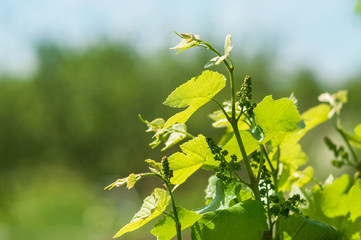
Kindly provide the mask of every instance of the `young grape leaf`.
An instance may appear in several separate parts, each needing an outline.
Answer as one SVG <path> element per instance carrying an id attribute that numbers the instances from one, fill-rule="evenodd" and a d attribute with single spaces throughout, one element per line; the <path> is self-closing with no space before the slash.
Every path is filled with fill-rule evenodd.
<path id="1" fill-rule="evenodd" d="M 167 216 L 164 217 L 164 218 L 159 221 L 151 231 L 153 235 L 157 236 L 157 240 L 169 240 L 173 238 L 176 234 L 175 222 L 174 221 L 171 217 Z M 181 230 L 183 230 L 191 226 L 203 216 L 193 211 L 192 211 L 182 208 L 177 208 L 178 217 L 181 224 Z"/>
<path id="2" fill-rule="evenodd" d="M 176 123 L 184 123 L 188 120 L 190 116 L 202 106 L 208 102 L 221 90 L 225 87 L 226 78 L 221 74 L 216 72 L 210 71 L 204 71 L 200 76 L 192 78 L 192 79 L 178 87 L 178 88 L 171 93 L 163 104 L 175 108 L 180 108 L 189 107 L 183 111 L 176 114 L 167 120 L 165 124 L 164 129 L 168 128 L 172 125 Z"/>
<path id="3" fill-rule="evenodd" d="M 346 136 L 349 141 L 358 148 L 360 148 L 361 150 L 361 124 L 359 124 L 355 127 L 354 132 L 354 134 L 349 133 L 343 130 L 343 132 Z"/>
<path id="4" fill-rule="evenodd" d="M 346 201 L 347 203 L 347 193 L 350 188 L 351 180 L 348 175 L 344 174 L 339 178 L 334 180 L 333 183 L 325 186 L 324 189 L 321 201 L 322 210 L 327 217 L 332 218 L 338 216 L 346 215 L 348 211 Z"/>
<path id="5" fill-rule="evenodd" d="M 110 190 L 115 187 L 119 187 L 125 184 L 127 184 L 127 188 L 129 189 L 133 187 L 138 180 L 142 178 L 142 174 L 137 174 L 131 173 L 128 177 L 116 180 L 116 181 L 104 188 L 106 190 Z"/>
<path id="6" fill-rule="evenodd" d="M 348 193 L 346 204 L 348 211 L 350 211 L 350 217 L 351 221 L 357 221 L 355 220 L 359 217 L 361 217 L 361 179 L 357 179 L 355 183 L 352 187 Z"/>
<path id="7" fill-rule="evenodd" d="M 280 144 L 287 133 L 292 132 L 300 127 L 298 126 L 302 120 L 300 115 L 293 101 L 288 99 L 284 98 L 277 100 L 273 100 L 271 95 L 265 97 L 262 102 L 258 104 L 254 110 L 255 115 L 257 124 L 260 126 L 266 136 L 263 142 L 268 141 L 269 138 L 272 138 L 276 143 Z"/>
<path id="8" fill-rule="evenodd" d="M 310 130 L 320 124 L 328 120 L 330 120 L 329 119 L 328 115 L 331 109 L 332 108 L 328 105 L 324 104 L 320 104 L 307 110 L 306 112 L 302 113 L 301 117 L 304 123 L 305 123 L 305 127 L 302 129 L 297 129 L 291 133 L 287 134 L 282 144 L 288 144 L 290 145 L 295 144 Z"/>
<path id="9" fill-rule="evenodd" d="M 252 136 L 250 132 L 246 131 L 240 131 L 241 138 L 246 151 L 247 155 L 251 154 L 251 153 L 259 148 L 260 143 Z M 223 149 L 228 151 L 229 153 L 237 155 L 239 161 L 243 159 L 242 156 L 237 140 L 235 136 L 233 136 L 227 143 L 223 148 Z"/>
<path id="10" fill-rule="evenodd" d="M 361 212 L 360 208 L 361 196 L 361 180 L 356 180 L 355 184 L 351 185 L 352 181 L 348 175 L 343 175 L 342 177 L 329 181 L 322 187 L 318 185 L 314 186 L 311 191 L 303 191 L 303 198 L 307 199 L 308 205 L 305 207 L 300 206 L 303 213 L 313 219 L 332 225 L 343 232 L 346 236 L 346 239 L 358 239 L 357 235 L 361 233 L 361 217 L 360 219 Z"/>
<path id="11" fill-rule="evenodd" d="M 164 130 L 165 121 L 161 118 L 157 118 L 150 122 L 146 120 L 145 120 L 139 115 L 140 120 L 146 124 L 147 124 L 148 128 L 145 132 L 155 132 L 154 137 L 153 135 L 154 140 L 149 145 L 153 148 L 157 147 L 160 143 L 164 142 L 165 146 L 163 147 L 161 151 L 163 151 L 178 143 L 186 138 L 188 134 L 186 125 L 184 123 L 178 124 L 174 124 L 168 128 Z"/>
<path id="12" fill-rule="evenodd" d="M 192 240 L 220 240 L 218 239 L 227 240 L 241 239 L 254 240 L 258 240 L 262 238 L 264 232 L 267 228 L 265 210 L 260 202 L 253 200 L 249 200 L 244 202 L 236 204 L 229 208 L 210 212 L 204 214 L 201 219 L 196 222 L 192 227 Z"/>
<path id="13" fill-rule="evenodd" d="M 213 174 L 209 179 L 208 185 L 206 189 L 206 201 L 211 203 L 195 211 L 200 214 L 206 213 L 212 211 L 229 208 L 231 205 L 232 200 L 237 199 L 239 195 L 241 188 L 242 188 L 241 183 L 237 182 L 232 182 L 228 184 L 224 184 Z"/>
<path id="14" fill-rule="evenodd" d="M 165 143 L 165 145 L 162 149 L 161 151 L 163 151 L 173 146 L 181 141 L 187 137 L 186 132 L 187 134 L 187 128 L 185 124 L 183 123 L 179 124 L 175 124 L 171 126 L 172 127 L 167 129 L 170 130 L 170 133 Z"/>
<path id="15" fill-rule="evenodd" d="M 211 158 L 211 154 L 207 144 L 206 139 L 203 135 L 199 135 L 199 136 L 180 145 L 183 152 L 177 152 L 172 155 L 168 158 L 170 167 L 173 171 L 173 176 L 171 179 L 171 184 L 181 184 L 191 175 L 205 164 L 207 160 Z"/>
<path id="16" fill-rule="evenodd" d="M 185 33 L 183 33 L 179 34 L 175 32 L 176 34 L 182 38 L 181 42 L 179 43 L 175 46 L 169 49 L 179 49 L 181 50 L 177 52 L 177 54 L 189 48 L 194 47 L 198 45 L 199 45 L 200 41 L 200 36 L 198 35 L 194 35 L 190 33 L 189 34 Z"/>
<path id="17" fill-rule="evenodd" d="M 130 223 L 129 223 L 122 228 L 115 234 L 113 238 L 121 237 L 124 233 L 131 232 L 139 228 L 158 216 L 162 214 L 168 205 L 169 201 L 170 201 L 170 197 L 167 191 L 163 189 L 156 188 L 151 195 L 147 197 L 144 201 L 142 206 L 138 213 L 136 213 Z"/>
<path id="18" fill-rule="evenodd" d="M 284 191 L 288 190 L 289 191 L 291 190 L 293 185 L 295 185 L 300 188 L 311 181 L 313 176 L 314 171 L 312 167 L 308 165 L 308 167 L 301 171 L 286 171 L 289 169 L 283 169 L 281 175 L 279 183 L 279 190 Z M 286 176 L 286 180 L 285 178 L 284 176 Z"/>
<path id="19" fill-rule="evenodd" d="M 280 222 L 281 222 L 281 230 L 286 232 L 293 240 L 339 240 L 344 239 L 342 235 L 337 229 L 330 225 L 325 224 L 321 222 L 313 220 L 303 217 L 299 215 L 293 215 L 286 218 L 282 218 Z"/>

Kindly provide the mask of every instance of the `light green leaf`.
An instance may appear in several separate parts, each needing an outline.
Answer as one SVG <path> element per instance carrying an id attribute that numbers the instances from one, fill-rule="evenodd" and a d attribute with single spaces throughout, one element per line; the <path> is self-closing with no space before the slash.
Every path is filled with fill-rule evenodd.
<path id="1" fill-rule="evenodd" d="M 281 176 L 279 183 L 279 190 L 284 191 L 288 190 L 289 191 L 291 190 L 293 185 L 295 185 L 300 188 L 311 181 L 313 176 L 314 171 L 312 167 L 308 165 L 308 167 L 301 171 L 289 171 L 291 172 L 286 171 L 282 171 Z M 286 175 L 287 180 L 282 180 L 284 179 L 284 175 Z M 284 173 L 286 172 L 287 174 Z"/>
<path id="2" fill-rule="evenodd" d="M 355 127 L 354 132 L 354 134 L 351 134 L 343 130 L 343 132 L 346 136 L 349 141 L 356 147 L 361 149 L 361 124 L 359 124 Z"/>
<path id="3" fill-rule="evenodd" d="M 183 38 L 180 43 L 179 43 L 175 46 L 169 49 L 181 49 L 181 50 L 177 52 L 177 54 L 189 48 L 199 45 L 200 41 L 200 36 L 198 35 L 194 35 L 190 33 L 189 34 L 185 33 L 180 33 L 182 34 L 175 33 L 182 38 Z"/>
<path id="4" fill-rule="evenodd" d="M 157 162 L 151 159 L 147 159 L 144 161 L 150 165 L 149 170 L 150 168 L 151 172 L 159 174 L 161 174 L 162 170 L 162 168 L 163 168 L 161 163 L 159 162 Z"/>
<path id="5" fill-rule="evenodd" d="M 184 153 L 179 152 L 175 153 L 168 158 L 170 167 L 173 171 L 173 176 L 171 179 L 171 184 L 181 184 L 191 175 L 205 164 L 207 160 L 211 157 L 209 148 L 205 138 L 202 134 L 197 137 L 184 143 L 180 147 Z"/>
<path id="6" fill-rule="evenodd" d="M 176 114 L 167 120 L 165 124 L 164 129 L 168 128 L 172 125 L 176 123 L 184 123 L 188 120 L 190 116 L 202 106 L 211 100 L 218 92 L 224 88 L 226 80 L 222 74 L 216 72 L 210 71 L 205 71 L 199 76 L 193 78 L 179 87 L 170 94 L 164 103 L 165 105 L 176 108 L 180 108 L 189 107 L 183 111 Z"/>
<path id="7" fill-rule="evenodd" d="M 162 214 L 168 205 L 170 197 L 167 191 L 163 189 L 156 188 L 151 195 L 147 197 L 144 201 L 142 206 L 138 213 L 136 213 L 131 222 L 126 225 L 122 228 L 115 234 L 113 238 L 121 237 L 124 233 L 131 232 L 139 228 L 158 216 Z"/>
<path id="8" fill-rule="evenodd" d="M 301 129 L 297 129 L 293 132 L 291 133 L 286 135 L 284 140 L 283 143 L 291 145 L 292 144 L 296 144 L 307 132 L 315 127 L 320 124 L 328 120 L 330 120 L 329 119 L 328 115 L 331 109 L 332 108 L 328 105 L 324 104 L 320 104 L 316 106 L 311 108 L 302 114 L 301 117 L 303 121 L 305 124 L 305 128 Z"/>
<path id="9" fill-rule="evenodd" d="M 297 215 L 293 215 L 286 218 L 281 218 L 281 230 L 286 232 L 293 240 L 339 240 L 343 239 L 341 233 L 336 229 L 333 226 L 329 225 Z"/>
<path id="10" fill-rule="evenodd" d="M 153 235 L 157 236 L 157 240 L 169 240 L 173 238 L 176 234 L 175 222 L 174 221 L 171 217 L 167 216 L 166 216 L 158 222 L 155 226 L 151 231 Z M 182 208 L 177 208 L 178 217 L 181 224 L 181 230 L 183 230 L 191 226 L 203 216 L 193 211 L 192 211 Z"/>
<path id="11" fill-rule="evenodd" d="M 352 187 L 348 193 L 346 205 L 349 212 L 350 210 L 350 217 L 351 221 L 355 221 L 357 218 L 361 216 L 361 179 L 357 179 L 355 183 Z"/>
<path id="12" fill-rule="evenodd" d="M 292 132 L 298 128 L 299 124 L 302 120 L 296 107 L 293 101 L 288 99 L 284 98 L 277 100 L 273 100 L 271 96 L 266 96 L 262 101 L 262 102 L 258 104 L 254 110 L 255 115 L 257 124 L 260 126 L 266 136 L 264 142 L 271 138 L 279 145 L 282 141 L 286 133 Z"/>
<path id="13" fill-rule="evenodd" d="M 347 211 L 347 193 L 350 188 L 351 180 L 348 175 L 344 174 L 339 178 L 334 180 L 332 184 L 324 186 L 324 189 L 321 201 L 322 210 L 327 217 L 331 218 L 333 217 L 346 215 Z"/>
<path id="14" fill-rule="evenodd" d="M 141 179 L 142 175 L 143 174 L 137 174 L 131 173 L 128 177 L 116 180 L 116 181 L 104 188 L 106 190 L 110 190 L 115 187 L 119 187 L 125 184 L 127 184 L 127 188 L 129 189 L 133 187 L 138 180 Z"/>
<path id="15" fill-rule="evenodd" d="M 260 144 L 251 134 L 250 132 L 246 131 L 240 131 L 241 138 L 246 151 L 247 155 L 251 154 L 251 153 L 259 148 L 259 144 Z M 235 136 L 234 135 L 223 148 L 223 149 L 228 151 L 230 153 L 237 155 L 238 159 L 239 160 L 243 160 L 241 152 L 239 148 L 237 140 Z"/>
<path id="16" fill-rule="evenodd" d="M 227 55 L 228 56 L 233 47 L 232 45 L 231 47 L 232 38 L 231 34 L 227 34 L 226 36 L 224 50 L 225 55 Z"/>
<path id="17" fill-rule="evenodd" d="M 227 240 L 241 239 L 254 240 L 258 240 L 262 238 L 264 230 L 267 230 L 265 211 L 261 203 L 254 200 L 249 200 L 238 204 L 237 204 L 229 208 L 212 212 L 209 212 L 203 215 L 201 219 L 192 226 L 192 240 L 220 240 L 218 239 Z"/>
<path id="18" fill-rule="evenodd" d="M 181 124 L 176 124 L 172 125 L 170 129 L 168 129 L 170 133 L 165 143 L 165 145 L 162 149 L 162 151 L 163 151 L 173 146 L 181 141 L 187 137 L 186 132 L 187 134 L 187 128 L 185 124 L 183 123 Z"/>
<path id="19" fill-rule="evenodd" d="M 226 185 L 225 185 L 213 174 L 209 179 L 208 185 L 206 189 L 206 195 L 205 199 L 207 204 L 209 201 L 209 204 L 202 208 L 195 211 L 200 214 L 227 208 L 231 206 L 232 200 L 237 199 L 240 193 L 242 185 L 238 182 L 232 182 Z"/>

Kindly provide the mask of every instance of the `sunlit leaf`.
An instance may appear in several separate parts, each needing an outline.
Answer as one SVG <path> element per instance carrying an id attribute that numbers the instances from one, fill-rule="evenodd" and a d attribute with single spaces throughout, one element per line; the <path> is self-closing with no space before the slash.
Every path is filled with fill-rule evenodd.
<path id="1" fill-rule="evenodd" d="M 301 171 L 292 171 L 288 172 L 286 169 L 286 171 L 282 171 L 279 183 L 279 190 L 283 191 L 287 190 L 289 191 L 291 190 L 293 185 L 295 185 L 300 188 L 311 181 L 313 176 L 314 171 L 312 167 L 308 165 L 308 167 Z M 286 178 L 284 181 L 284 176 L 286 176 Z"/>
<path id="2" fill-rule="evenodd" d="M 170 167 L 173 171 L 173 176 L 171 179 L 172 184 L 181 184 L 190 176 L 196 171 L 204 165 L 209 157 L 210 151 L 208 145 L 204 136 L 200 134 L 199 136 L 180 145 L 183 152 L 178 152 L 172 155 L 168 158 Z"/>
<path id="3" fill-rule="evenodd" d="M 170 217 L 166 216 L 158 222 L 155 226 L 151 231 L 153 235 L 157 236 L 157 240 L 169 240 L 176 236 L 176 231 L 175 224 L 174 220 Z M 192 211 L 182 208 L 177 208 L 178 217 L 181 224 L 181 230 L 183 230 L 191 226 L 203 216 L 193 211 Z"/>
<path id="4" fill-rule="evenodd" d="M 138 213 L 136 213 L 131 222 L 126 225 L 122 228 L 115 234 L 113 238 L 119 237 L 123 235 L 124 233 L 131 232 L 139 228 L 163 213 L 169 203 L 170 197 L 167 191 L 163 189 L 156 188 L 151 195 L 147 197 L 144 201 L 142 206 Z"/>
<path id="5" fill-rule="evenodd" d="M 293 215 L 286 218 L 282 218 L 281 223 L 281 229 L 287 233 L 293 240 L 339 240 L 343 239 L 342 234 L 336 229 L 333 226 L 322 223 L 318 221 L 313 220 L 297 215 Z"/>
<path id="6" fill-rule="evenodd" d="M 183 111 L 176 114 L 167 120 L 165 124 L 164 129 L 166 129 L 172 125 L 176 123 L 183 123 L 187 121 L 192 114 L 196 111 L 202 106 L 211 100 L 218 92 L 224 88 L 226 79 L 222 74 L 216 72 L 210 71 L 205 71 L 199 76 L 193 78 L 179 87 L 170 94 L 164 103 L 165 105 L 176 108 L 180 108 L 189 107 Z"/>
<path id="7" fill-rule="evenodd" d="M 348 193 L 346 204 L 347 208 L 348 209 L 350 213 L 350 217 L 351 221 L 355 221 L 358 217 L 361 217 L 361 179 L 357 179 L 355 183 L 352 187 Z"/>
<path id="8" fill-rule="evenodd" d="M 116 181 L 104 188 L 106 190 L 110 190 L 115 187 L 119 187 L 125 184 L 127 184 L 127 188 L 129 189 L 133 187 L 138 180 L 141 179 L 142 174 L 137 174 L 131 173 L 128 177 L 116 180 Z"/>
<path id="9" fill-rule="evenodd" d="M 187 134 L 187 128 L 185 124 L 183 123 L 181 124 L 175 124 L 170 127 L 172 128 L 168 128 L 168 129 L 170 133 L 165 143 L 164 149 L 163 147 L 162 150 L 163 151 L 173 146 L 183 140 L 187 137 L 186 132 Z"/>
<path id="10" fill-rule="evenodd" d="M 361 124 L 359 124 L 355 127 L 354 132 L 354 134 L 351 134 L 345 131 L 343 131 L 343 132 L 349 141 L 356 147 L 361 149 Z"/>
<path id="11" fill-rule="evenodd" d="M 347 203 L 347 193 L 350 187 L 351 181 L 350 177 L 345 174 L 343 176 L 334 180 L 333 183 L 325 186 L 324 189 L 321 202 L 322 206 L 322 210 L 326 216 L 332 218 L 332 217 L 345 215 L 348 211 L 346 201 Z"/>
<path id="12" fill-rule="evenodd" d="M 298 128 L 299 124 L 302 120 L 297 109 L 292 100 L 289 100 L 285 98 L 277 100 L 273 100 L 271 96 L 267 96 L 258 104 L 254 110 L 255 115 L 257 124 L 260 126 L 267 138 L 272 138 L 276 142 L 280 144 L 287 133 L 292 132 Z"/>
<path id="13" fill-rule="evenodd" d="M 260 202 L 253 200 L 249 200 L 244 202 L 243 202 L 226 209 L 209 212 L 203 215 L 201 219 L 196 222 L 192 227 L 192 240 L 220 240 L 218 239 L 227 240 L 241 239 L 254 240 L 258 240 L 262 238 L 264 230 L 267 229 L 265 210 Z"/>
<path id="14" fill-rule="evenodd" d="M 205 213 L 218 210 L 227 208 L 231 206 L 231 201 L 238 198 L 240 191 L 242 187 L 239 182 L 232 182 L 226 185 L 221 182 L 215 175 L 214 175 L 209 178 L 209 182 L 205 192 L 206 192 L 206 201 L 210 203 L 202 208 L 196 210 L 197 213 Z"/>
<path id="15" fill-rule="evenodd" d="M 240 135 L 247 154 L 248 155 L 259 148 L 259 144 L 260 144 L 251 134 L 250 132 L 246 131 L 240 131 Z M 238 160 L 242 160 L 243 159 L 242 156 L 237 140 L 235 136 L 233 136 L 231 140 L 223 147 L 223 149 L 228 151 L 229 153 L 236 154 L 238 158 Z"/>
<path id="16" fill-rule="evenodd" d="M 224 50 L 225 55 L 229 55 L 230 51 L 232 50 L 233 46 L 231 46 L 232 38 L 231 34 L 227 34 L 226 36 Z"/>
<path id="17" fill-rule="evenodd" d="M 189 48 L 194 47 L 198 45 L 199 45 L 200 41 L 200 36 L 198 35 L 194 35 L 190 33 L 189 34 L 185 33 L 180 33 L 182 34 L 175 33 L 179 36 L 183 38 L 180 43 L 179 43 L 175 46 L 169 49 L 179 49 L 181 50 L 177 52 L 177 54 Z"/>

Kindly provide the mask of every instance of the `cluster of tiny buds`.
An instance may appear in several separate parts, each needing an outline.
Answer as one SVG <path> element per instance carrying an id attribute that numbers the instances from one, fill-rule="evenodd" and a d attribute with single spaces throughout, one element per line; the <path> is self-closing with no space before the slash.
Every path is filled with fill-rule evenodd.
<path id="1" fill-rule="evenodd" d="M 291 210 L 299 213 L 299 212 L 298 206 L 306 201 L 305 200 L 301 198 L 299 194 L 295 194 L 284 202 L 282 203 L 281 204 L 277 195 L 271 195 L 269 199 L 272 204 L 272 206 L 270 209 L 269 214 L 273 216 L 279 216 L 279 215 L 283 216 L 288 217 Z"/>
<path id="2" fill-rule="evenodd" d="M 240 98 L 239 103 L 240 106 L 249 116 L 251 119 L 253 116 L 253 109 L 255 108 L 256 104 L 251 104 L 252 94 L 252 83 L 251 78 L 248 74 L 245 78 L 240 90 L 240 91 L 237 92 L 237 96 Z"/>
<path id="3" fill-rule="evenodd" d="M 263 166 L 261 174 L 261 180 L 259 185 L 260 189 L 260 194 L 262 198 L 267 199 L 267 204 L 270 206 L 268 214 L 273 217 L 282 216 L 288 217 L 291 210 L 299 213 L 298 206 L 306 201 L 301 198 L 299 194 L 296 194 L 289 198 L 285 201 L 281 203 L 279 196 L 276 194 L 269 194 L 274 191 L 275 187 L 271 180 L 271 176 L 267 168 Z M 266 201 L 262 201 L 263 204 L 266 205 Z"/>
<path id="4" fill-rule="evenodd" d="M 225 158 L 228 154 L 228 150 L 222 150 L 222 148 L 215 143 L 212 138 L 206 138 L 206 140 L 211 151 L 214 156 L 214 160 L 220 162 L 215 174 L 220 180 L 226 184 L 231 182 L 235 180 L 233 176 L 233 171 L 237 171 L 240 170 L 240 166 L 237 162 L 238 157 L 234 154 L 230 156 L 232 160 L 227 163 Z"/>
<path id="5" fill-rule="evenodd" d="M 162 165 L 162 173 L 165 179 L 168 181 L 173 177 L 173 170 L 170 169 L 169 164 L 168 158 L 165 155 L 162 159 L 161 163 Z"/>
<path id="6" fill-rule="evenodd" d="M 339 168 L 345 165 L 349 161 L 349 157 L 348 152 L 346 152 L 343 146 L 339 146 L 339 148 L 330 138 L 326 137 L 324 139 L 325 145 L 333 152 L 334 156 L 337 159 L 334 159 L 331 161 L 332 165 Z"/>

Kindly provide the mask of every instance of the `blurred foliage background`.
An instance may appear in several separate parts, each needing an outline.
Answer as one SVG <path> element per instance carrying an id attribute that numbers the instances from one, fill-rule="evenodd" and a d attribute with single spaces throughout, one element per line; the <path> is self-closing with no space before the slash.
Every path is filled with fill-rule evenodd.
<path id="1" fill-rule="evenodd" d="M 93 45 L 86 49 L 64 48 L 51 44 L 43 44 L 37 48 L 40 64 L 36 74 L 26 79 L 19 79 L 3 76 L 0 80 L 0 160 L 0 239 L 6 240 L 11 239 L 109 239 L 124 224 L 129 221 L 141 205 L 142 199 L 152 191 L 147 188 L 161 184 L 156 180 L 141 182 L 132 190 L 118 189 L 109 192 L 102 189 L 119 177 L 127 176 L 131 172 L 138 172 L 146 170 L 145 158 L 160 160 L 162 156 L 171 154 L 175 148 L 160 153 L 160 149 L 151 150 L 148 145 L 152 135 L 145 133 L 146 126 L 138 119 L 139 112 L 147 121 L 159 117 L 168 118 L 174 111 L 161 104 L 173 89 L 190 78 L 201 73 L 204 63 L 211 57 L 202 48 L 176 55 L 168 50 L 159 52 L 150 58 L 140 55 L 130 46 L 106 42 Z M 339 86 L 323 86 L 311 71 L 302 69 L 292 75 L 276 72 L 272 67 L 272 54 L 266 51 L 248 59 L 240 52 L 232 52 L 235 64 L 238 85 L 247 73 L 253 77 L 255 101 L 260 101 L 265 94 L 273 94 L 275 98 L 287 96 L 294 92 L 299 101 L 299 107 L 301 112 L 317 104 L 317 97 L 320 93 L 344 88 L 349 90 L 349 102 L 343 110 L 344 124 L 351 130 L 360 119 L 361 113 L 361 74 Z M 181 187 L 176 194 L 179 204 L 189 208 L 200 207 L 203 203 L 203 191 L 210 173 L 201 171 L 199 175 L 193 176 L 188 183 Z M 188 121 L 189 131 L 195 134 L 203 132 L 217 139 L 223 131 L 212 129 L 208 113 L 217 107 L 209 103 Z M 322 146 L 322 135 L 332 130 L 329 123 L 315 131 L 304 140 L 305 150 L 309 154 L 311 163 L 317 160 L 323 169 L 330 167 L 329 159 L 314 159 L 319 155 L 314 146 Z M 126 239 L 144 239 L 151 226 L 134 233 L 129 233 Z M 316 170 L 316 177 L 324 178 L 329 172 Z M 226 90 L 217 99 L 226 101 Z"/>

